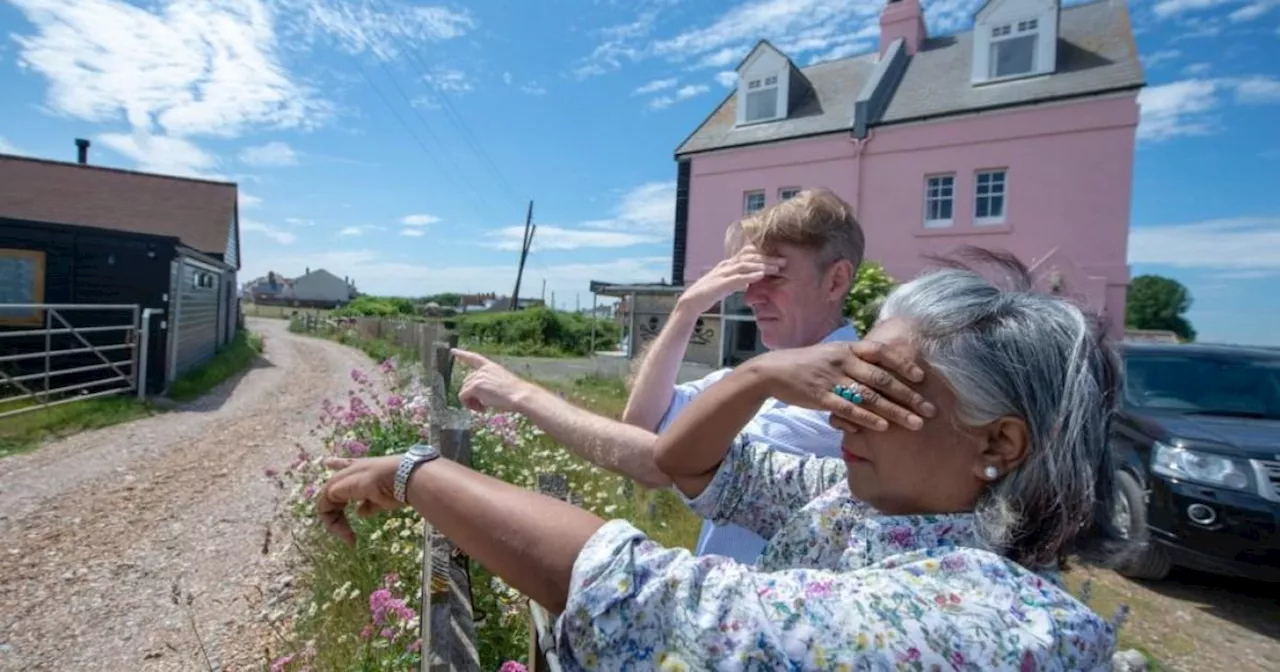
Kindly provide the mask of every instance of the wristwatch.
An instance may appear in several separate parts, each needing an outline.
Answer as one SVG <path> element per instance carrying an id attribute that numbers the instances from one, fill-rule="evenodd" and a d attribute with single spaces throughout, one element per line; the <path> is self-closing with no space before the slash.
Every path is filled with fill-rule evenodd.
<path id="1" fill-rule="evenodd" d="M 406 491 L 408 480 L 414 470 L 420 465 L 440 457 L 439 450 L 428 444 L 416 444 L 408 449 L 401 458 L 396 475 L 393 493 L 396 500 L 402 504 L 406 503 Z"/>

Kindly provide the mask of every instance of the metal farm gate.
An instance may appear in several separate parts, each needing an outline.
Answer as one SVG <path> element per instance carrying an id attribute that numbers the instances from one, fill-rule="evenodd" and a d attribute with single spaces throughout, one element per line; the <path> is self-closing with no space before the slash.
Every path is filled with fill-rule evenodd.
<path id="1" fill-rule="evenodd" d="M 172 381 L 211 359 L 221 344 L 220 334 L 226 332 L 220 329 L 226 316 L 222 315 L 222 294 L 226 286 L 222 280 L 223 270 L 214 265 L 187 257 L 181 257 L 171 263 L 170 323 L 168 380 Z"/>
<path id="2" fill-rule="evenodd" d="M 142 310 L 136 305 L 83 304 L 0 304 L 0 314 L 13 329 L 0 330 L 0 418 L 97 397 L 137 391 L 138 368 L 145 374 L 148 343 L 145 330 L 138 330 Z"/>

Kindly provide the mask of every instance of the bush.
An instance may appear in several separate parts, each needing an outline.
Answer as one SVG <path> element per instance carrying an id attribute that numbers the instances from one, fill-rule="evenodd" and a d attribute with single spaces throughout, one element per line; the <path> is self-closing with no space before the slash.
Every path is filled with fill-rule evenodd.
<path id="1" fill-rule="evenodd" d="M 620 337 L 620 327 L 614 321 L 595 319 L 595 342 L 592 344 L 592 318 L 576 313 L 557 312 L 546 308 L 534 308 L 520 311 L 466 315 L 456 320 L 461 343 L 464 347 L 489 354 L 554 357 L 587 356 L 598 350 L 615 347 Z"/>
<path id="2" fill-rule="evenodd" d="M 360 296 L 344 306 L 336 310 L 331 314 L 341 317 L 356 317 L 360 316 L 377 317 L 395 317 L 416 315 L 418 311 L 413 302 L 407 299 L 395 297 L 384 297 Z"/>
<path id="3" fill-rule="evenodd" d="M 881 304 L 896 284 L 893 278 L 886 273 L 882 265 L 874 261 L 864 260 L 861 264 L 854 282 L 845 303 L 845 316 L 851 318 L 860 335 L 864 335 L 874 326 Z"/>

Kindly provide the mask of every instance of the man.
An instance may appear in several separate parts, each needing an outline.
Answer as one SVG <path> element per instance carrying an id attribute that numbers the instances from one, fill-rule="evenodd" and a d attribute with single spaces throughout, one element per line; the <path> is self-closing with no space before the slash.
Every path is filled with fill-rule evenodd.
<path id="1" fill-rule="evenodd" d="M 848 205 L 828 189 L 806 190 L 730 227 L 726 235 L 727 258 L 683 292 L 663 331 L 645 351 L 621 423 L 590 414 L 477 355 L 459 351 L 457 358 L 476 369 L 464 382 L 460 396 L 466 406 L 519 412 L 571 451 L 598 466 L 628 476 L 649 487 L 668 487 L 669 479 L 653 464 L 652 449 L 656 434 L 671 423 L 692 398 L 729 373 L 727 368 L 690 383 L 676 385 L 676 376 L 698 317 L 735 292 L 743 291 L 765 346 L 771 349 L 802 347 L 824 342 L 857 342 L 857 332 L 843 316 L 843 306 L 864 252 L 864 236 Z M 749 439 L 762 441 L 781 451 L 838 456 L 840 433 L 828 424 L 827 414 L 768 400 L 744 431 Z M 932 411 L 920 396 L 874 364 L 886 362 L 875 343 L 853 347 L 865 367 L 853 376 L 866 390 L 867 426 L 888 427 L 880 417 L 914 429 L 922 422 L 894 400 L 928 416 Z M 738 526 L 718 527 L 705 520 L 696 553 L 726 555 L 743 562 L 754 562 L 766 540 Z M 896 372 L 911 380 L 919 380 L 920 371 L 913 365 Z"/>

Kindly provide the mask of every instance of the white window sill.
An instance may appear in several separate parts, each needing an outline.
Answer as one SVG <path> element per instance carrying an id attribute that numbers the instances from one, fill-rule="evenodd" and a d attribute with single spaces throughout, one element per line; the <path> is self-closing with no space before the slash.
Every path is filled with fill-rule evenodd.
<path id="1" fill-rule="evenodd" d="M 944 229 L 953 226 L 954 220 L 926 220 L 923 226 L 927 229 Z"/>
<path id="2" fill-rule="evenodd" d="M 1005 217 L 998 217 L 996 218 L 975 218 L 974 222 L 975 226 L 999 226 L 1005 224 Z"/>

